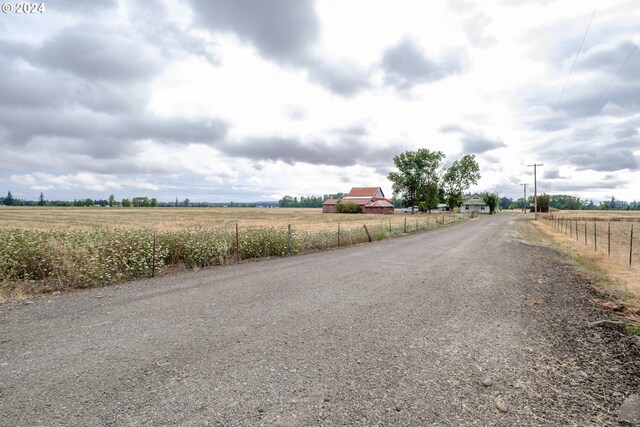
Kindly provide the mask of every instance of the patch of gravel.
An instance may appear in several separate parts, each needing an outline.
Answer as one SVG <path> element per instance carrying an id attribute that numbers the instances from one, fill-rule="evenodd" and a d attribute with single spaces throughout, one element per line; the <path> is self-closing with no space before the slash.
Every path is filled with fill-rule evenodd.
<path id="1" fill-rule="evenodd" d="M 550 249 L 537 246 L 528 246 L 526 251 L 531 264 L 527 271 L 526 289 L 529 297 L 525 298 L 522 309 L 528 312 L 527 318 L 529 322 L 527 332 L 532 344 L 526 349 L 531 355 L 522 361 L 530 375 L 518 378 L 512 383 L 514 404 L 530 414 L 532 420 L 542 425 L 561 425 L 590 426 L 619 425 L 616 412 L 624 397 L 640 391 L 640 346 L 635 338 L 618 327 L 594 326 L 589 323 L 601 320 L 620 321 L 616 317 L 589 301 L 594 298 L 607 299 L 588 282 L 564 262 L 564 256 Z"/>

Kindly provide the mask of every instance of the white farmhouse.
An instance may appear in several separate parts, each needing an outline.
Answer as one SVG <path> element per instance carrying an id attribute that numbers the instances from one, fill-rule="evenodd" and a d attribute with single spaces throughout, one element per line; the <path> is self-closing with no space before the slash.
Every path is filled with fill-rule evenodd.
<path id="1" fill-rule="evenodd" d="M 460 213 L 481 214 L 489 214 L 490 210 L 489 206 L 481 199 L 476 197 L 474 197 L 464 201 L 460 209 Z"/>

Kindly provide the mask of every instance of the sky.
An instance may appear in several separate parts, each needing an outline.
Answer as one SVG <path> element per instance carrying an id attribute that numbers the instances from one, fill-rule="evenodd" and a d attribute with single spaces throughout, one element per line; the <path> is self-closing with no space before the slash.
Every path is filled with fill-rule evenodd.
<path id="1" fill-rule="evenodd" d="M 10 190 L 15 197 L 36 200 L 41 192 L 50 200 L 128 198 L 137 196 L 211 202 L 277 200 L 285 195 L 305 196 L 344 192 L 355 186 L 379 186 L 391 197 L 391 183 L 385 178 L 393 168 L 393 157 L 403 151 L 424 148 L 443 151 L 449 163 L 467 154 L 475 154 L 483 176 L 471 192 L 491 191 L 512 198 L 521 197 L 524 182 L 533 190 L 533 163 L 538 163 L 538 192 L 568 194 L 588 199 L 640 200 L 640 8 L 635 0 L 489 0 L 481 2 L 458 0 L 151 0 L 143 1 L 110 0 L 74 1 L 44 1 L 44 12 L 32 14 L 1 13 L 0 25 L 0 194 Z"/>

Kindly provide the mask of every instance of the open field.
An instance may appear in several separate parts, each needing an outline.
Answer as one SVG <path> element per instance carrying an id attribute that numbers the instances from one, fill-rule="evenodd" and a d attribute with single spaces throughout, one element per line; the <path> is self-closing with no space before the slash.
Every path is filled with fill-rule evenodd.
<path id="1" fill-rule="evenodd" d="M 234 229 L 236 223 L 243 227 L 286 227 L 290 224 L 296 228 L 312 231 L 317 230 L 336 229 L 339 222 L 342 227 L 385 224 L 401 225 L 406 217 L 410 227 L 417 219 L 420 223 L 433 222 L 437 219 L 441 220 L 443 214 L 435 214 L 404 215 L 401 209 L 396 209 L 396 214 L 388 215 L 323 214 L 321 209 L 297 208 L 97 208 L 19 207 L 0 207 L 0 226 L 39 230 L 89 230 L 97 227 L 104 228 L 136 228 L 145 227 L 160 231 L 175 231 L 187 228 L 201 227 L 205 228 Z M 448 213 L 443 216 L 452 218 Z"/>
<path id="2" fill-rule="evenodd" d="M 434 229 L 450 223 L 465 220 L 462 215 L 370 215 L 324 214 L 318 209 L 218 209 L 148 208 L 132 209 L 84 208 L 2 208 L 0 215 L 0 300 L 68 288 L 102 286 L 136 277 L 151 276 L 168 268 L 181 266 L 195 268 L 227 264 L 249 259 L 292 255 L 391 238 L 410 233 Z"/>
<path id="3" fill-rule="evenodd" d="M 640 212 L 590 211 L 569 211 L 565 212 L 555 212 L 551 215 L 543 215 L 536 225 L 543 231 L 551 236 L 555 242 L 575 253 L 576 260 L 580 264 L 588 264 L 600 272 L 609 292 L 622 301 L 636 309 L 640 309 L 640 229 Z M 633 241 L 631 232 L 633 226 Z"/>
<path id="4" fill-rule="evenodd" d="M 565 210 L 563 211 L 557 211 L 552 213 L 551 215 L 556 218 L 573 219 L 578 219 L 580 220 L 585 219 L 590 220 L 620 222 L 620 221 L 627 222 L 640 222 L 640 211 L 621 211 L 611 210 L 607 211 L 601 210 Z"/>

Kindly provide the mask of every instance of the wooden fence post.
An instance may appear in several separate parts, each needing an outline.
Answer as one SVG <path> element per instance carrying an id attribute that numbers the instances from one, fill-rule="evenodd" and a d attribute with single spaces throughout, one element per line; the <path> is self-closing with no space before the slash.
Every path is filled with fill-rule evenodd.
<path id="1" fill-rule="evenodd" d="M 292 255 L 291 254 L 291 243 L 292 237 L 291 228 L 291 224 L 289 224 L 288 227 L 288 235 L 287 244 L 288 256 Z"/>
<path id="2" fill-rule="evenodd" d="M 611 247 L 611 232 L 610 221 L 608 224 L 608 257 L 610 257 Z"/>
<path id="3" fill-rule="evenodd" d="M 239 229 L 237 221 L 236 224 L 236 261 L 239 261 Z"/>
<path id="4" fill-rule="evenodd" d="M 631 226 L 630 239 L 630 243 L 629 262 L 629 268 L 631 268 L 632 264 L 632 260 L 633 242 L 633 224 Z"/>
<path id="5" fill-rule="evenodd" d="M 156 247 L 156 240 L 157 242 L 156 233 L 154 229 L 153 235 L 153 239 L 152 256 L 152 268 L 151 277 L 153 278 L 155 275 L 155 267 Z"/>
<path id="6" fill-rule="evenodd" d="M 368 229 L 366 225 L 367 224 L 363 224 L 364 229 L 367 235 L 369 242 L 372 242 L 372 239 Z"/>
<path id="7" fill-rule="evenodd" d="M 407 219 L 405 216 L 404 221 L 404 232 L 406 235 L 407 231 Z"/>
<path id="8" fill-rule="evenodd" d="M 594 251 L 597 251 L 597 229 L 596 222 L 595 219 L 593 224 L 594 226 Z"/>

